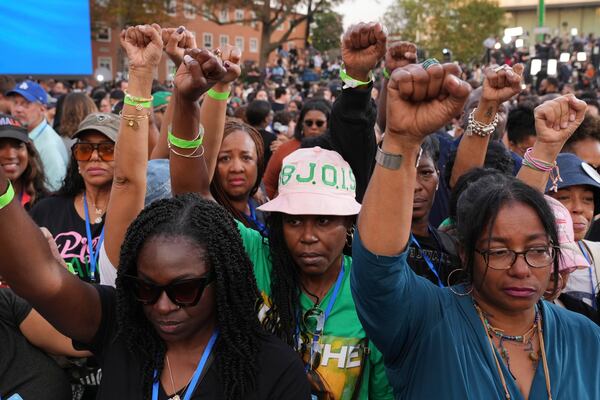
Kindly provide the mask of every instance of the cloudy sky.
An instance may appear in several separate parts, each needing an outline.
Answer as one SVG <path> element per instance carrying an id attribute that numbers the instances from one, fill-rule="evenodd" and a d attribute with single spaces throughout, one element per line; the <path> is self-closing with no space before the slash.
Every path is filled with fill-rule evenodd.
<path id="1" fill-rule="evenodd" d="M 385 12 L 388 6 L 393 3 L 393 0 L 344 0 L 342 4 L 335 9 L 344 16 L 344 26 L 346 27 L 354 23 L 360 22 L 377 21 Z"/>

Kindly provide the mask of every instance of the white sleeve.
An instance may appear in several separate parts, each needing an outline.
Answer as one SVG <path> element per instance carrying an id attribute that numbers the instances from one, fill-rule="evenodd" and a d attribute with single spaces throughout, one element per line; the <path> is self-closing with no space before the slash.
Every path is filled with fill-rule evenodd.
<path id="1" fill-rule="evenodd" d="M 109 259 L 105 249 L 104 243 L 102 243 L 99 256 L 98 262 L 100 278 L 100 283 L 104 285 L 108 285 L 113 287 L 117 287 L 116 286 L 117 269 L 113 266 Z"/>

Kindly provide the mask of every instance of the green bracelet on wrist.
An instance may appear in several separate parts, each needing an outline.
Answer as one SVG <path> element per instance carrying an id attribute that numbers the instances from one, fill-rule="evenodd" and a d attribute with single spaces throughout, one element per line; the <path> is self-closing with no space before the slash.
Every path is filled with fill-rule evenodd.
<path id="1" fill-rule="evenodd" d="M 215 100 L 221 101 L 228 100 L 229 96 L 231 92 L 230 91 L 224 92 L 219 92 L 211 88 L 207 93 L 207 95 L 211 98 Z"/>
<path id="2" fill-rule="evenodd" d="M 197 137 L 193 140 L 187 140 L 178 138 L 173 135 L 171 131 L 171 127 L 169 125 L 168 136 L 168 140 L 170 144 L 179 148 L 186 149 L 196 149 L 202 145 L 203 141 L 203 137 L 204 129 L 202 125 L 200 125 L 200 129 Z"/>
<path id="3" fill-rule="evenodd" d="M 11 203 L 14 198 L 15 194 L 14 189 L 9 179 L 8 184 L 8 186 L 5 193 L 4 194 L 0 196 L 0 210 L 7 206 L 7 205 Z"/>
<path id="4" fill-rule="evenodd" d="M 389 80 L 391 75 L 389 71 L 384 67 L 382 71 L 382 73 L 385 79 Z"/>
<path id="5" fill-rule="evenodd" d="M 140 110 L 140 108 L 146 108 L 148 109 L 152 107 L 152 102 L 150 101 L 140 102 L 136 102 L 131 96 L 127 95 L 126 95 L 124 99 L 124 104 L 129 105 L 136 107 L 136 109 Z"/>
<path id="6" fill-rule="evenodd" d="M 361 81 L 354 78 L 348 75 L 344 66 L 340 71 L 339 75 L 344 84 L 342 89 L 351 88 L 355 88 L 359 86 L 365 85 L 369 85 L 373 80 L 373 76 L 372 71 L 368 74 L 369 81 Z"/>

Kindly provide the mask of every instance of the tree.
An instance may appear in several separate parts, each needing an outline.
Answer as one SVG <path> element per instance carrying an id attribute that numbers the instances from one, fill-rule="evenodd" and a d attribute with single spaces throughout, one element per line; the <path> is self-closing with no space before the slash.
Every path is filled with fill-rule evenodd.
<path id="1" fill-rule="evenodd" d="M 261 33 L 260 66 L 265 67 L 270 53 L 286 42 L 300 39 L 307 40 L 311 23 L 316 15 L 342 0 L 218 0 L 195 0 L 198 8 L 203 10 L 204 17 L 220 25 L 226 25 L 236 23 L 257 23 Z M 234 8 L 241 8 L 251 11 L 251 17 L 240 20 L 231 19 L 225 20 L 219 17 L 219 12 L 224 9 L 228 10 Z M 303 23 L 307 23 L 307 27 L 304 37 L 292 37 L 295 29 Z M 272 34 L 286 21 L 290 22 L 284 28 L 281 35 L 276 38 Z"/>
<path id="2" fill-rule="evenodd" d="M 498 6 L 497 1 L 491 0 L 398 0 L 388 9 L 384 17 L 384 21 L 391 33 L 399 35 L 403 40 L 413 41 L 420 47 L 425 49 L 434 57 L 442 58 L 442 49 L 446 48 L 451 50 L 454 58 L 463 62 L 475 62 L 481 59 L 485 50 L 482 43 L 487 37 L 496 36 L 502 27 L 503 11 Z"/>
<path id="3" fill-rule="evenodd" d="M 341 15 L 333 11 L 329 10 L 315 15 L 314 20 L 314 24 L 317 26 L 313 29 L 312 36 L 312 44 L 314 48 L 322 52 L 325 52 L 329 50 L 339 48 L 340 42 L 340 38 L 343 33 L 343 24 Z"/>

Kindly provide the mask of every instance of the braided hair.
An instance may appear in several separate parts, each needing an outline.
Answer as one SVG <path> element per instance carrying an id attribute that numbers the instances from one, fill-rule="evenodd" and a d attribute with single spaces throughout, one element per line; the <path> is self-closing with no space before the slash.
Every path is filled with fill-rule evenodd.
<path id="1" fill-rule="evenodd" d="M 287 246 L 283 229 L 283 214 L 278 212 L 271 212 L 267 220 L 268 238 L 272 265 L 271 280 L 271 296 L 273 304 L 263 320 L 263 325 L 266 330 L 273 333 L 294 349 L 297 344 L 294 337 L 299 322 L 297 312 L 300 308 L 299 300 L 301 292 L 300 272 Z"/>
<path id="2" fill-rule="evenodd" d="M 183 236 L 198 244 L 204 251 L 207 263 L 215 275 L 215 298 L 217 319 L 220 335 L 215 348 L 215 363 L 226 399 L 231 400 L 243 398 L 256 387 L 256 376 L 258 372 L 256 362 L 260 344 L 258 337 L 264 333 L 257 318 L 257 310 L 261 303 L 253 272 L 252 264 L 245 252 L 239 233 L 229 213 L 213 202 L 201 199 L 197 194 L 187 194 L 155 202 L 142 211 L 129 227 L 121 249 L 117 281 L 117 299 L 118 335 L 126 344 L 131 353 L 141 360 L 141 370 L 144 399 L 150 399 L 155 370 L 161 375 L 166 346 L 144 314 L 141 303 L 137 302 L 130 285 L 123 275 L 137 275 L 138 256 L 144 244 L 152 238 L 163 236 Z"/>

